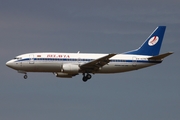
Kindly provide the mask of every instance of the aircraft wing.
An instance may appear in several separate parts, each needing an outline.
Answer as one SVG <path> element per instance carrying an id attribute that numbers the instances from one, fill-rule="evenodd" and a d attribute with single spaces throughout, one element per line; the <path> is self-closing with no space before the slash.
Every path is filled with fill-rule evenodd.
<path id="1" fill-rule="evenodd" d="M 98 70 L 99 70 L 99 68 L 103 67 L 105 65 L 110 62 L 110 58 L 116 55 L 117 54 L 109 54 L 105 56 L 94 60 L 84 64 L 80 65 L 81 70 L 87 72 L 92 72 Z"/>

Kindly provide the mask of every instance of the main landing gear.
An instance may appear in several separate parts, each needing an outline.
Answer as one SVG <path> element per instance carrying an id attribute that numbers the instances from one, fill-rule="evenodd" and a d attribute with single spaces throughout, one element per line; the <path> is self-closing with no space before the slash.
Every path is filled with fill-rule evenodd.
<path id="1" fill-rule="evenodd" d="M 84 72 L 83 74 L 83 78 L 81 79 L 85 82 L 90 79 L 91 79 L 92 75 L 91 77 L 91 74 L 87 73 L 86 76 Z"/>

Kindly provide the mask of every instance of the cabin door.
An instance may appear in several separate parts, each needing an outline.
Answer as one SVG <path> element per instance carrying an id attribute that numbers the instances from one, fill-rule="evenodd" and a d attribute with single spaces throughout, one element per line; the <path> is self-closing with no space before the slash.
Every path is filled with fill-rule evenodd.
<path id="1" fill-rule="evenodd" d="M 29 56 L 29 64 L 34 64 L 34 55 L 32 54 L 30 55 Z"/>
<path id="2" fill-rule="evenodd" d="M 132 57 L 132 66 L 134 66 L 134 68 L 137 64 L 137 58 L 136 57 Z"/>

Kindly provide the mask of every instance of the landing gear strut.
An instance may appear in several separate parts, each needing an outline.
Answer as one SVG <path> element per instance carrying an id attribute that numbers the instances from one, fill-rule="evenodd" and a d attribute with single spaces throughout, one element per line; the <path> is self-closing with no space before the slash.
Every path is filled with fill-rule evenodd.
<path id="1" fill-rule="evenodd" d="M 23 76 L 25 80 L 26 79 L 28 78 L 27 73 L 28 72 L 24 71 L 18 70 L 18 73 L 21 73 L 25 75 Z"/>
<path id="2" fill-rule="evenodd" d="M 91 74 L 87 73 L 86 76 L 84 72 L 83 74 L 83 78 L 81 79 L 85 82 L 90 79 L 91 79 L 92 75 L 91 77 Z"/>
<path id="3" fill-rule="evenodd" d="M 28 79 L 26 78 L 28 77 L 26 73 L 24 76 L 24 79 Z"/>

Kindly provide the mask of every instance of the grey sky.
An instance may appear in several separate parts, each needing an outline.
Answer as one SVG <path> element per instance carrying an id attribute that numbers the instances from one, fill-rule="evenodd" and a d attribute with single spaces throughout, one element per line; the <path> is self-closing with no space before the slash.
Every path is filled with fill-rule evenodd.
<path id="1" fill-rule="evenodd" d="M 0 54 L 1 58 L 0 63 L 0 119 L 5 120 L 47 120 L 51 119 L 76 120 L 84 119 L 89 120 L 95 119 L 102 120 L 156 120 L 180 120 L 180 90 L 179 71 L 180 65 L 178 61 L 180 52 L 179 46 L 180 30 L 180 0 L 153 0 L 149 1 L 139 0 L 134 1 L 120 0 L 103 1 L 103 0 L 90 1 L 78 0 L 74 1 L 38 0 L 24 1 L 26 0 L 14 0 L 12 1 L 2 0 L 0 6 Z M 60 52 L 75 52 L 79 51 L 83 52 L 113 53 L 119 53 L 134 49 L 140 46 L 155 28 L 160 25 L 166 25 L 167 27 L 161 51 L 161 53 L 172 51 L 176 53 L 165 59 L 162 64 L 148 68 L 136 71 L 118 74 L 102 75 L 93 75 L 92 79 L 84 84 L 81 79 L 82 75 L 77 76 L 71 79 L 56 78 L 53 74 L 35 73 L 29 73 L 29 80 L 24 80 L 22 75 L 5 66 L 6 62 L 17 55 L 29 52 L 41 52 L 45 51 Z"/>

